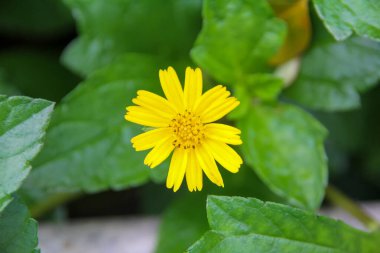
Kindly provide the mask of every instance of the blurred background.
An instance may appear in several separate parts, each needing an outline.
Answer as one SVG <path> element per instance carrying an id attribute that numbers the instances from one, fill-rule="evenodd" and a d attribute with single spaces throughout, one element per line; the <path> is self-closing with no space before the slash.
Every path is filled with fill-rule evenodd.
<path id="1" fill-rule="evenodd" d="M 91 18 L 85 20 L 83 15 L 84 1 L 38 0 L 0 0 L 0 94 L 13 95 L 22 95 L 54 101 L 58 103 L 89 75 L 77 66 L 87 63 L 69 54 L 75 54 L 72 44 L 85 29 L 88 33 L 97 33 L 96 27 L 109 26 L 112 21 L 112 10 L 108 9 L 100 12 L 101 8 L 94 4 L 88 12 L 93 12 Z M 156 176 L 157 180 L 147 180 L 145 184 L 137 184 L 126 187 L 103 187 L 81 191 L 51 193 L 37 187 L 33 193 L 28 187 L 20 192 L 29 205 L 33 216 L 42 222 L 42 229 L 45 223 L 80 220 L 92 218 L 131 217 L 165 217 L 166 228 L 160 227 L 161 233 L 169 233 L 179 225 L 169 221 L 175 220 L 188 228 L 181 237 L 189 241 L 200 236 L 207 227 L 204 211 L 204 200 L 207 194 L 253 196 L 261 199 L 285 202 L 281 198 L 273 194 L 249 167 L 243 167 L 238 175 L 222 174 L 229 186 L 222 190 L 206 182 L 205 190 L 198 194 L 189 194 L 184 186 L 176 195 L 162 185 L 165 172 L 158 172 Z M 329 134 L 325 142 L 329 168 L 329 182 L 354 199 L 360 201 L 378 201 L 380 197 L 380 87 L 375 85 L 361 95 L 361 106 L 343 111 L 335 111 L 324 112 L 303 107 L 315 116 L 328 130 Z M 187 8 L 186 24 L 181 26 L 192 30 L 170 35 L 182 43 L 173 50 L 179 59 L 172 58 L 180 67 L 190 62 L 188 55 L 182 56 L 182 51 L 188 52 L 201 28 L 201 0 L 186 4 L 172 6 Z M 312 8 L 306 11 L 313 21 L 310 26 L 303 24 L 305 12 L 300 8 L 292 16 L 300 27 L 291 37 L 297 46 L 287 49 L 289 53 L 272 59 L 274 66 L 278 66 L 296 56 L 308 51 L 314 40 L 313 27 L 320 26 Z M 124 24 L 133 26 L 133 22 L 148 22 L 155 23 L 157 19 L 165 17 L 165 12 L 160 9 L 161 15 L 150 17 L 156 8 L 153 2 L 144 9 L 139 6 L 125 5 L 128 20 L 120 21 Z M 141 30 L 135 27 L 127 30 L 126 36 L 134 37 L 137 44 L 141 41 L 160 36 L 160 32 L 151 30 Z M 177 246 L 162 239 L 157 252 L 172 252 Z M 58 195 L 56 203 L 45 207 L 39 200 Z M 285 19 L 289 17 L 281 17 L 281 8 L 272 2 L 278 16 Z M 158 53 L 151 49 L 150 53 L 168 55 L 162 47 Z M 93 58 L 86 59 L 96 65 L 98 60 L 95 53 Z M 285 95 L 281 96 L 282 100 L 298 103 Z M 153 229 L 158 228 L 157 219 L 152 219 Z M 100 50 L 92 43 L 93 48 L 88 48 L 89 51 Z M 122 8 L 123 4 L 120 0 L 115 8 Z M 119 28 L 115 26 L 115 33 L 121 36 Z M 169 27 L 170 32 L 174 33 L 179 29 Z M 136 52 L 145 50 L 143 44 Z M 91 23 L 99 22 L 91 28 Z M 174 10 L 165 10 L 170 14 Z M 323 206 L 329 206 L 326 201 Z M 151 28 L 155 25 L 146 25 Z M 187 33 L 187 38 L 182 37 Z M 189 203 L 193 203 L 189 209 Z"/>

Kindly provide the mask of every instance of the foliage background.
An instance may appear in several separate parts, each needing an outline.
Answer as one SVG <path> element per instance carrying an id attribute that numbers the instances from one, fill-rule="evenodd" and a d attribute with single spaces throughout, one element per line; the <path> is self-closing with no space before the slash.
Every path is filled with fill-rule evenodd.
<path id="1" fill-rule="evenodd" d="M 332 4 L 322 0 L 246 0 L 203 0 L 136 1 L 122 0 L 15 0 L 0 2 L 0 124 L 0 252 L 38 252 L 36 221 L 30 217 L 54 220 L 93 216 L 125 214 L 163 214 L 157 252 L 183 252 L 211 228 L 189 251 L 206 252 L 234 249 L 244 240 L 249 243 L 248 252 L 265 252 L 269 242 L 262 235 L 277 237 L 276 245 L 278 252 L 298 249 L 297 241 L 306 241 L 310 245 L 305 250 L 322 252 L 319 245 L 327 245 L 338 252 L 373 252 L 377 234 L 363 234 L 344 225 L 335 225 L 334 221 L 326 221 L 327 226 L 311 222 L 324 197 L 327 184 L 334 184 L 349 196 L 359 200 L 378 200 L 380 196 L 380 133 L 379 128 L 380 26 L 378 1 L 337 1 Z M 139 127 L 123 120 L 124 111 L 139 88 L 161 93 L 158 80 L 158 69 L 173 65 L 182 79 L 186 66 L 199 66 L 204 70 L 206 88 L 218 83 L 226 84 L 241 101 L 239 108 L 225 120 L 242 128 L 244 145 L 239 150 L 246 162 L 236 176 L 221 171 L 226 184 L 224 190 L 207 183 L 201 193 L 190 193 L 184 188 L 174 195 L 163 186 L 167 171 L 167 163 L 152 171 L 142 164 L 144 153 L 133 151 L 129 139 L 141 131 Z M 247 220 L 238 213 L 252 206 L 259 209 L 262 202 L 252 199 L 208 197 L 206 218 L 206 199 L 208 194 L 250 197 L 300 208 L 308 211 L 272 204 L 265 205 L 269 221 L 281 222 L 270 230 L 255 211 L 246 214 L 252 220 Z M 341 246 L 326 240 L 325 235 L 338 227 L 340 238 L 360 237 L 364 241 Z M 294 232 L 299 224 L 309 222 L 310 237 L 300 238 Z M 228 217 L 234 217 L 248 229 L 240 232 Z M 301 216 L 299 220 L 283 224 L 285 214 Z M 232 206 L 223 212 L 217 204 Z M 271 234 L 277 229 L 290 232 Z"/>

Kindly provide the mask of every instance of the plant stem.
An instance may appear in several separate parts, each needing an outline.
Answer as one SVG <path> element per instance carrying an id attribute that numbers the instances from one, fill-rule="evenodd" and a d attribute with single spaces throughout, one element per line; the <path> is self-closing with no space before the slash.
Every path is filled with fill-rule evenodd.
<path id="1" fill-rule="evenodd" d="M 71 200 L 73 200 L 81 196 L 83 194 L 81 193 L 58 193 L 60 194 L 56 194 L 52 195 L 40 202 L 38 202 L 34 205 L 31 206 L 30 211 L 32 217 L 35 218 L 39 218 L 45 214 L 49 211 L 60 205 L 65 203 Z"/>
<path id="2" fill-rule="evenodd" d="M 326 197 L 329 201 L 335 205 L 340 207 L 349 213 L 354 217 L 360 221 L 371 231 L 377 230 L 380 229 L 380 223 L 371 216 L 361 207 L 351 199 L 336 188 L 333 186 L 329 185 L 326 190 Z"/>

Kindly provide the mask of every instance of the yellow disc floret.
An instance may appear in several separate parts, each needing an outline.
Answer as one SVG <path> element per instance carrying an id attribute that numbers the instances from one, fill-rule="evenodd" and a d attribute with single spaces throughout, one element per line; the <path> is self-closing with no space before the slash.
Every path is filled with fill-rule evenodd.
<path id="1" fill-rule="evenodd" d="M 197 145 L 201 144 L 202 141 L 205 137 L 204 131 L 204 127 L 202 122 L 200 116 L 197 115 L 187 110 L 183 113 L 178 113 L 175 118 L 173 118 L 169 126 L 172 130 L 175 137 L 173 144 L 176 148 L 181 148 L 186 149 L 190 148 L 195 149 Z"/>

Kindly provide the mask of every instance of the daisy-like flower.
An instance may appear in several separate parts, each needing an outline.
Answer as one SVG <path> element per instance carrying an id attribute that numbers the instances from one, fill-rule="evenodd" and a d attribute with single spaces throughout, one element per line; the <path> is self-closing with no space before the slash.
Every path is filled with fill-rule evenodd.
<path id="1" fill-rule="evenodd" d="M 170 67 L 168 69 L 159 71 L 160 82 L 166 99 L 149 91 L 139 90 L 136 97 L 132 101 L 136 106 L 127 106 L 126 120 L 145 126 L 154 128 L 131 139 L 131 141 L 136 151 L 152 149 L 143 162 L 151 168 L 158 166 L 173 152 L 166 183 L 167 188 L 173 188 L 174 192 L 178 190 L 185 176 L 189 191 L 201 190 L 203 185 L 203 172 L 216 185 L 224 187 L 223 180 L 215 161 L 232 173 L 237 173 L 242 163 L 241 157 L 229 145 L 240 145 L 242 142 L 239 135 L 241 131 L 234 127 L 213 122 L 220 119 L 240 104 L 235 97 L 231 97 L 229 91 L 221 85 L 216 86 L 202 94 L 202 74 L 200 68 L 194 69 L 187 67 L 184 88 L 183 90 L 174 68 Z"/>

